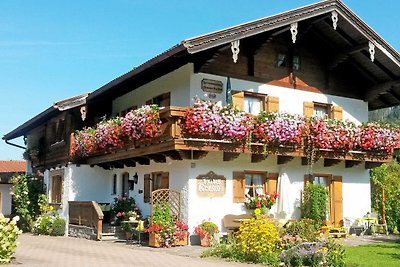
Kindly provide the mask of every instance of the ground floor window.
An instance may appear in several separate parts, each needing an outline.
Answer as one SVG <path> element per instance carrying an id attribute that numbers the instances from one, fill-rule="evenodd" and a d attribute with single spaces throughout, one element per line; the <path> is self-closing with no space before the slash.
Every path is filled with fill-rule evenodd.
<path id="1" fill-rule="evenodd" d="M 237 203 L 241 203 L 245 201 L 245 195 L 255 196 L 267 193 L 273 193 L 277 191 L 277 187 L 278 173 L 270 173 L 263 171 L 241 171 L 233 173 L 233 202 Z"/>

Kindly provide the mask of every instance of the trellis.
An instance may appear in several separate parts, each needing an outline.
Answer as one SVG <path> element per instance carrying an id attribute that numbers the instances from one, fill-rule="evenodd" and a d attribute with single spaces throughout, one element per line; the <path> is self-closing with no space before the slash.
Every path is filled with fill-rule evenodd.
<path id="1" fill-rule="evenodd" d="M 181 217 L 181 200 L 180 193 L 177 191 L 169 189 L 159 189 L 152 192 L 151 200 L 152 206 L 152 210 L 151 214 L 153 215 L 154 207 L 155 205 L 162 204 L 167 204 L 170 209 L 171 213 L 172 216 L 176 219 L 180 219 Z"/>

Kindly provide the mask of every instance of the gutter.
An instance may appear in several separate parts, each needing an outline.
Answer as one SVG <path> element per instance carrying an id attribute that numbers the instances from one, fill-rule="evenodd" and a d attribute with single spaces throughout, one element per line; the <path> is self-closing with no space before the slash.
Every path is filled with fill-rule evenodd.
<path id="1" fill-rule="evenodd" d="M 9 140 L 5 140 L 6 144 L 19 148 L 26 150 L 25 149 L 27 148 L 13 143 L 9 142 Z"/>

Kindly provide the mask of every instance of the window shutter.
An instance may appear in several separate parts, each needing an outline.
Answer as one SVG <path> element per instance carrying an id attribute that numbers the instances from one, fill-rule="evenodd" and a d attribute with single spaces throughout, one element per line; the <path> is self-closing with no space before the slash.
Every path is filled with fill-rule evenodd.
<path id="1" fill-rule="evenodd" d="M 313 116 L 314 112 L 314 103 L 310 102 L 304 102 L 303 109 L 303 115 L 307 118 L 309 118 Z"/>
<path id="2" fill-rule="evenodd" d="M 145 174 L 144 177 L 144 201 L 145 203 L 149 203 L 150 202 L 151 194 L 151 175 L 149 174 Z"/>
<path id="3" fill-rule="evenodd" d="M 244 111 L 244 92 L 242 91 L 240 92 L 234 93 L 232 96 L 232 100 L 233 106 L 240 110 L 240 111 Z"/>
<path id="4" fill-rule="evenodd" d="M 333 216 L 331 216 L 331 220 L 332 219 L 335 226 L 341 226 L 343 223 L 343 207 L 342 186 L 342 176 L 333 176 L 332 183 L 332 187 L 333 193 L 332 191 L 333 200 L 332 198 L 333 212 Z"/>
<path id="5" fill-rule="evenodd" d="M 268 96 L 267 98 L 266 109 L 267 112 L 279 112 L 279 97 Z"/>
<path id="6" fill-rule="evenodd" d="M 343 108 L 339 106 L 332 106 L 332 118 L 338 120 L 342 120 L 343 118 Z"/>
<path id="7" fill-rule="evenodd" d="M 161 178 L 161 189 L 168 189 L 169 187 L 169 173 L 167 172 L 163 172 Z"/>
<path id="8" fill-rule="evenodd" d="M 277 191 L 277 183 L 279 174 L 277 173 L 269 173 L 268 175 L 267 184 L 265 188 L 266 188 L 266 192 L 271 193 L 276 193 Z"/>
<path id="9" fill-rule="evenodd" d="M 245 177 L 244 172 L 233 172 L 233 202 L 236 203 L 241 203 L 245 201 Z"/>

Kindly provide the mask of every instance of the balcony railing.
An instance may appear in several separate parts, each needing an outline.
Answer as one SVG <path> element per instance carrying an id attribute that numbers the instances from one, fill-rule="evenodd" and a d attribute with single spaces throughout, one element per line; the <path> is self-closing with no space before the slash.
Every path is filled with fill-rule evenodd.
<path id="1" fill-rule="evenodd" d="M 265 136 L 249 138 L 249 135 L 238 138 L 234 136 L 225 137 L 231 133 L 227 133 L 218 134 L 214 133 L 207 134 L 203 133 L 192 133 L 188 130 L 186 108 L 178 107 L 169 107 L 160 110 L 158 114 L 160 122 L 158 132 L 154 137 L 135 140 L 130 140 L 125 137 L 123 142 L 117 145 L 91 151 L 86 155 L 76 156 L 76 140 L 75 136 L 71 136 L 71 155 L 78 161 L 85 161 L 89 164 L 97 164 L 109 161 L 120 161 L 128 166 L 126 159 L 133 159 L 137 162 L 141 160 L 146 162 L 149 158 L 163 163 L 162 156 L 169 156 L 173 159 L 176 155 L 175 151 L 183 152 L 179 154 L 183 156 L 185 151 L 190 151 L 199 152 L 222 151 L 228 154 L 235 155 L 242 153 L 248 153 L 260 158 L 263 155 L 273 154 L 286 157 L 300 157 L 307 158 L 312 161 L 321 158 L 336 160 L 383 162 L 389 161 L 393 153 L 393 147 L 386 145 L 384 150 L 363 150 L 358 147 L 351 148 L 351 144 L 348 144 L 349 148 L 345 149 L 339 149 L 323 148 L 321 144 L 315 145 L 310 149 L 310 122 L 306 122 L 306 124 L 301 126 L 302 136 L 300 142 L 296 143 L 291 142 L 281 143 L 271 142 L 267 144 L 264 142 Z M 254 134 L 256 127 L 268 127 L 264 125 L 258 124 L 252 130 Z"/>

